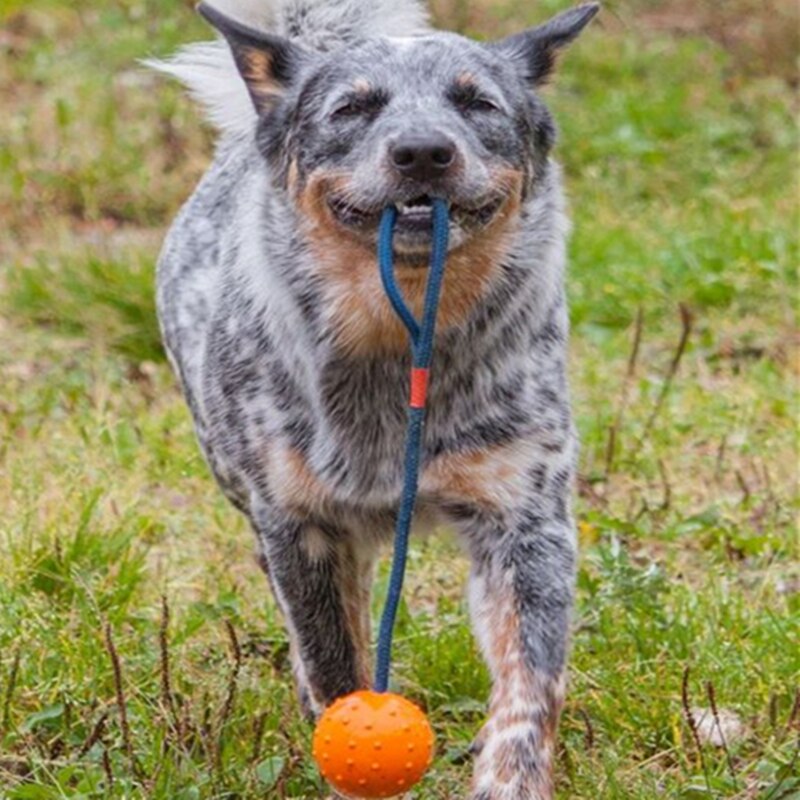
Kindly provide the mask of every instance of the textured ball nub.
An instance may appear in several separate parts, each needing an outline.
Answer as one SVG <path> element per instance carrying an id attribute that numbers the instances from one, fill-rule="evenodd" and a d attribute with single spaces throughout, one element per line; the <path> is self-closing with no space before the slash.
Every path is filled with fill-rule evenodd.
<path id="1" fill-rule="evenodd" d="M 411 702 L 395 694 L 361 691 L 338 700 L 327 709 L 318 722 L 313 741 L 313 754 L 325 779 L 342 794 L 356 798 L 388 798 L 403 794 L 421 779 L 431 764 L 433 757 L 434 734 L 424 712 Z"/>

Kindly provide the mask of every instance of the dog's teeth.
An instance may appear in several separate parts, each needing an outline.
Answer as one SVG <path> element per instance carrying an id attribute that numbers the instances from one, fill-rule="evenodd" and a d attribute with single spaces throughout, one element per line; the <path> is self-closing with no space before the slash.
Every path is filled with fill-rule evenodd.
<path id="1" fill-rule="evenodd" d="M 432 210 L 431 204 L 424 202 L 418 202 L 410 203 L 406 201 L 401 201 L 396 204 L 399 212 L 403 215 L 409 215 L 430 214 Z"/>

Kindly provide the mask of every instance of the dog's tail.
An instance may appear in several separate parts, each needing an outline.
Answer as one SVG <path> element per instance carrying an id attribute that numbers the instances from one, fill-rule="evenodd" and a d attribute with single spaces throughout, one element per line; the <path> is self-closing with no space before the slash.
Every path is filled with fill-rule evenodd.
<path id="1" fill-rule="evenodd" d="M 415 36 L 429 30 L 428 14 L 420 0 L 210 0 L 211 5 L 233 18 L 253 28 L 292 39 L 309 48 L 329 50 L 344 46 L 355 40 L 371 36 Z M 211 122 L 223 132 L 238 134 L 252 132 L 255 116 L 252 102 L 226 44 L 219 40 L 188 45 L 166 60 L 146 60 L 145 65 L 176 78 L 186 85 L 190 92 L 205 108 Z"/>
<path id="2" fill-rule="evenodd" d="M 416 34 L 428 29 L 428 17 L 421 0 L 211 0 L 211 5 L 226 14 L 255 28 L 296 40 L 310 47 L 318 49 L 331 49 L 368 36 L 406 36 Z"/>

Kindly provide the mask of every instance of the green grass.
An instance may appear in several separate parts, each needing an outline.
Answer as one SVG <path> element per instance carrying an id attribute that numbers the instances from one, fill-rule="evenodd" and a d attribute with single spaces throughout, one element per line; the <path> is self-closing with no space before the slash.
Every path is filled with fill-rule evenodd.
<path id="1" fill-rule="evenodd" d="M 308 756 L 309 728 L 299 717 L 287 673 L 287 642 L 264 579 L 253 562 L 251 533 L 217 492 L 196 447 L 187 412 L 161 353 L 153 312 L 152 268 L 164 229 L 208 161 L 212 139 L 180 92 L 139 71 L 134 61 L 205 34 L 186 3 L 118 0 L 99 6 L 16 0 L 0 4 L 0 88 L 5 102 L 0 147 L 0 337 L 0 799 L 76 798 L 317 798 L 323 788 Z M 560 799 L 800 798 L 797 695 L 800 670 L 800 596 L 796 429 L 798 412 L 796 96 L 781 78 L 750 70 L 709 39 L 671 36 L 635 22 L 658 2 L 612 2 L 604 28 L 595 27 L 567 57 L 549 97 L 562 125 L 560 150 L 575 211 L 570 288 L 573 306 L 572 376 L 583 449 L 578 513 L 583 547 L 571 679 L 559 757 Z M 469 774 L 467 748 L 484 717 L 488 680 L 469 631 L 463 599 L 464 563 L 454 542 L 446 537 L 415 545 L 398 636 L 397 682 L 427 708 L 439 734 L 436 766 L 414 796 L 423 800 L 463 797 Z M 479 34 L 513 30 L 565 4 L 543 0 L 534 15 L 509 2 L 443 3 L 442 14 Z M 709 684 L 720 709 L 736 713 L 747 731 L 726 749 L 694 740 L 681 695 L 698 714 L 709 707 Z M 125 741 L 106 627 L 118 657 L 129 730 Z M 681 306 L 692 327 L 687 346 L 673 371 L 682 331 Z M 638 320 L 641 343 L 630 376 L 626 377 Z M 171 693 L 163 693 L 164 652 L 169 660 Z M 169 625 L 163 628 L 162 595 L 169 601 Z"/>

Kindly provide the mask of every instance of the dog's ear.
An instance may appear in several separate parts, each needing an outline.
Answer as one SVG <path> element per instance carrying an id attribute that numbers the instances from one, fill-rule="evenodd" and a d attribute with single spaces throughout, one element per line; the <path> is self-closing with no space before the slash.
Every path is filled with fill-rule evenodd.
<path id="1" fill-rule="evenodd" d="M 307 52 L 287 39 L 253 29 L 230 18 L 206 2 L 197 4 L 197 12 L 227 40 L 237 67 L 246 85 L 258 113 L 268 111 L 291 83 L 309 56 Z"/>
<path id="2" fill-rule="evenodd" d="M 600 10 L 600 3 L 588 3 L 562 13 L 542 25 L 512 36 L 493 44 L 492 48 L 499 51 L 514 61 L 530 83 L 536 87 L 545 82 L 554 69 L 558 52 L 575 39 Z"/>

